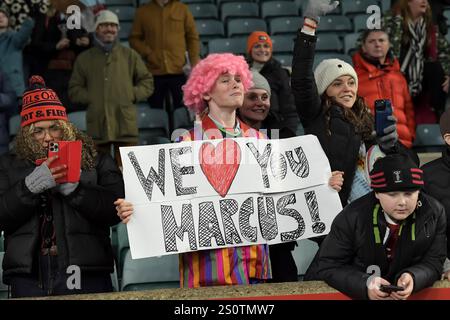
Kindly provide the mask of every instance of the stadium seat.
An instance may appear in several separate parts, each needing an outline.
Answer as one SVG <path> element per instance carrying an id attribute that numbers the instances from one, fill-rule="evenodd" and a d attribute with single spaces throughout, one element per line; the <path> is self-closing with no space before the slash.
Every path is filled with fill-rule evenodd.
<path id="1" fill-rule="evenodd" d="M 302 124 L 300 123 L 302 122 L 299 122 L 297 128 L 296 132 L 296 136 L 300 136 L 305 134 L 304 128 Z"/>
<path id="2" fill-rule="evenodd" d="M 443 150 L 445 143 L 441 135 L 440 128 L 439 124 L 419 124 L 416 128 L 416 136 L 415 140 L 413 144 L 413 149 L 417 152 L 439 152 Z"/>
<path id="3" fill-rule="evenodd" d="M 278 54 L 283 53 L 292 54 L 294 45 L 294 37 L 290 35 L 276 35 L 271 37 L 271 38 L 273 45 L 273 52 L 274 54 Z"/>
<path id="4" fill-rule="evenodd" d="M 191 12 L 195 20 L 196 19 L 209 19 L 207 18 L 217 19 L 218 17 L 218 10 L 216 5 L 211 3 L 193 3 L 188 5 Z"/>
<path id="5" fill-rule="evenodd" d="M 126 254 L 123 268 L 121 284 L 121 291 L 131 291 L 148 290 L 166 288 L 179 288 L 179 265 L 178 254 L 169 255 L 140 259 L 131 259 L 131 252 L 128 250 Z"/>
<path id="6" fill-rule="evenodd" d="M 267 20 L 268 19 L 278 17 L 286 16 L 290 16 L 298 14 L 298 8 L 294 1 L 269 1 L 261 3 L 261 17 Z"/>
<path id="7" fill-rule="evenodd" d="M 178 108 L 174 110 L 173 121 L 173 129 L 177 129 L 181 128 L 185 129 L 189 129 L 193 128 L 194 123 L 191 119 L 188 109 L 185 107 L 181 107 L 183 108 Z"/>
<path id="8" fill-rule="evenodd" d="M 227 22 L 227 19 L 232 18 L 255 17 L 259 17 L 259 7 L 257 3 L 249 2 L 227 2 L 222 4 L 221 9 L 221 19 L 224 23 Z"/>
<path id="9" fill-rule="evenodd" d="M 199 20 L 195 20 L 196 28 L 199 34 L 201 41 L 207 41 L 211 39 L 223 37 L 225 36 L 224 26 L 222 22 L 220 20 L 210 19 L 197 19 Z"/>
<path id="10" fill-rule="evenodd" d="M 315 55 L 314 64 L 313 68 L 315 69 L 319 63 L 323 60 L 328 59 L 339 59 L 344 61 L 350 64 L 350 65 L 354 65 L 350 56 L 346 54 L 327 53 L 319 54 L 321 53 Z"/>
<path id="11" fill-rule="evenodd" d="M 226 2 L 236 2 L 236 0 L 218 0 L 216 1 L 218 6 L 221 7 L 222 4 Z M 252 0 L 241 0 L 238 2 L 255 2 Z"/>
<path id="12" fill-rule="evenodd" d="M 117 251 L 118 266 L 119 276 L 121 275 L 121 270 L 123 269 L 123 265 L 127 251 L 130 247 L 128 237 L 127 228 L 125 224 L 121 223 L 120 222 L 117 226 L 117 238 L 118 242 Z"/>
<path id="13" fill-rule="evenodd" d="M 77 112 L 72 112 L 68 113 L 68 117 L 70 122 L 73 124 L 79 129 L 85 132 L 86 132 L 87 128 L 86 117 L 86 111 L 75 111 Z"/>
<path id="14" fill-rule="evenodd" d="M 131 22 L 134 20 L 135 14 L 135 7 L 131 6 L 111 6 L 107 9 L 112 11 L 117 15 L 121 26 L 123 22 Z"/>
<path id="15" fill-rule="evenodd" d="M 297 241 L 297 245 L 292 253 L 298 270 L 299 280 L 302 280 L 315 255 L 319 248 L 317 243 L 308 239 Z"/>
<path id="16" fill-rule="evenodd" d="M 118 272 L 117 267 L 115 261 L 114 263 L 114 271 L 115 272 L 111 273 L 111 280 L 114 293 L 120 291 L 120 287 L 118 277 Z"/>
<path id="17" fill-rule="evenodd" d="M 227 31 L 228 37 L 244 36 L 246 37 L 254 31 L 267 31 L 267 28 L 265 20 L 256 18 L 240 18 L 238 19 L 232 19 L 228 21 L 227 26 Z"/>
<path id="18" fill-rule="evenodd" d="M 352 55 L 357 49 L 356 46 L 357 40 L 359 39 L 360 35 L 359 33 L 353 33 L 345 35 L 344 40 L 344 53 Z"/>
<path id="19" fill-rule="evenodd" d="M 450 42 L 450 27 L 449 27 L 447 32 L 446 39 L 449 44 Z"/>
<path id="20" fill-rule="evenodd" d="M 381 4 L 382 13 L 383 12 L 385 12 L 391 9 L 391 0 L 380 0 Z"/>
<path id="21" fill-rule="evenodd" d="M 209 41 L 208 45 L 208 49 L 209 53 L 219 53 L 230 52 L 236 54 L 245 54 L 246 50 L 246 45 L 247 39 L 242 37 L 240 38 L 234 38 L 214 39 Z"/>
<path id="22" fill-rule="evenodd" d="M 316 48 L 316 52 L 330 51 L 337 52 L 341 52 L 343 49 L 343 45 L 339 37 L 335 34 L 318 34 L 317 39 Z"/>
<path id="23" fill-rule="evenodd" d="M 378 5 L 377 1 L 371 0 L 341 0 L 340 5 L 342 9 L 342 14 L 350 17 L 351 16 L 357 14 L 364 13 L 365 15 L 367 8 L 371 5 Z"/>
<path id="24" fill-rule="evenodd" d="M 20 125 L 21 119 L 20 115 L 13 115 L 9 120 L 9 129 L 10 139 L 14 138 L 14 136 L 16 136 L 20 128 Z"/>
<path id="25" fill-rule="evenodd" d="M 0 268 L 0 299 L 7 299 L 8 297 L 8 287 L 5 283 L 4 285 L 2 278 L 3 278 L 3 268 Z M 2 264 L 4 256 L 4 252 L 0 252 L 0 267 Z"/>
<path id="26" fill-rule="evenodd" d="M 368 15 L 364 14 L 358 14 L 360 15 L 355 15 L 353 18 L 353 23 L 354 27 L 353 28 L 354 32 L 359 32 L 363 30 L 367 29 L 367 20 L 369 17 Z"/>
<path id="27" fill-rule="evenodd" d="M 292 65 L 292 62 L 293 56 L 288 54 L 283 54 L 285 55 L 274 55 L 274 58 L 279 61 L 282 65 L 283 67 L 287 67 L 290 69 Z"/>
<path id="28" fill-rule="evenodd" d="M 162 109 L 153 109 L 149 107 L 145 103 L 141 103 L 138 107 L 137 122 L 138 128 L 140 132 L 145 132 L 148 136 L 159 137 L 169 137 L 169 124 L 168 115 L 166 111 Z"/>
<path id="29" fill-rule="evenodd" d="M 321 18 L 320 23 L 317 30 L 319 32 L 331 32 L 344 35 L 344 34 L 352 31 L 353 30 L 351 21 L 348 17 L 340 15 L 328 15 Z"/>
<path id="30" fill-rule="evenodd" d="M 273 37 L 273 35 L 284 34 L 290 34 L 295 36 L 299 27 L 303 20 L 301 17 L 295 16 L 290 16 L 288 17 L 274 18 L 270 20 L 269 24 L 270 28 L 270 33 Z"/>
<path id="31" fill-rule="evenodd" d="M 132 26 L 132 22 L 121 22 L 120 24 L 120 28 L 118 34 L 119 40 L 122 41 L 128 40 L 129 36 L 131 32 Z"/>

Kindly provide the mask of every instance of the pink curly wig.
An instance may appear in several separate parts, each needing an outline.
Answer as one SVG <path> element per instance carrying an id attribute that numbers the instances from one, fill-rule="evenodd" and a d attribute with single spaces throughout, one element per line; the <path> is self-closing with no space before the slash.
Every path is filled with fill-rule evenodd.
<path id="1" fill-rule="evenodd" d="M 244 88 L 245 93 L 253 84 L 252 81 L 252 76 L 247 63 L 243 56 L 239 56 L 229 53 L 221 53 L 219 54 L 211 54 L 201 61 L 194 67 L 186 84 L 182 87 L 184 95 L 184 103 L 188 108 L 193 110 L 197 113 L 201 113 L 207 106 L 206 101 L 203 100 L 203 95 L 211 91 L 216 81 L 222 74 L 229 73 L 233 75 L 240 75 Z"/>

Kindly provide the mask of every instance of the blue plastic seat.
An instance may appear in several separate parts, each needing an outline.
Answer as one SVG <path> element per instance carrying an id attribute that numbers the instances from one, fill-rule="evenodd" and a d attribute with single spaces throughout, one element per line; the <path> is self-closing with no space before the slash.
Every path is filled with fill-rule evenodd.
<path id="1" fill-rule="evenodd" d="M 137 125 L 140 132 L 146 132 L 149 136 L 158 137 L 169 137 L 169 122 L 168 115 L 166 111 L 162 109 L 153 109 L 149 107 L 146 103 L 142 103 L 138 105 L 137 116 Z"/>
<path id="2" fill-rule="evenodd" d="M 416 126 L 416 136 L 415 140 L 413 144 L 413 149 L 418 152 L 439 152 L 443 150 L 445 143 L 442 137 L 439 124 L 421 124 Z"/>
<path id="3" fill-rule="evenodd" d="M 227 31 L 228 37 L 244 36 L 246 37 L 254 31 L 267 31 L 267 26 L 265 20 L 256 18 L 240 18 L 238 19 L 232 19 L 228 21 L 227 26 Z"/>
<path id="4" fill-rule="evenodd" d="M 222 39 L 213 39 L 208 42 L 208 49 L 209 53 L 223 53 L 228 52 L 236 54 L 245 54 L 246 50 L 246 46 L 247 38 L 224 38 Z"/>
<path id="5" fill-rule="evenodd" d="M 131 252 L 128 250 L 126 254 L 122 272 L 121 291 L 131 291 L 148 290 L 166 288 L 179 288 L 179 265 L 178 254 L 169 255 L 140 259 L 131 259 Z"/>
<path id="6" fill-rule="evenodd" d="M 273 45 L 273 50 L 274 54 L 278 54 L 282 53 L 287 54 L 292 54 L 294 45 L 294 37 L 291 35 L 276 35 L 271 37 L 271 38 Z"/>
<path id="7" fill-rule="evenodd" d="M 228 21 L 229 18 L 258 17 L 259 17 L 259 7 L 257 3 L 249 2 L 224 2 L 221 7 L 221 19 L 224 23 Z"/>
<path id="8" fill-rule="evenodd" d="M 298 14 L 298 8 L 294 1 L 269 1 L 261 3 L 261 17 L 267 20 L 268 19 L 278 17 L 286 16 L 290 16 Z"/>
<path id="9" fill-rule="evenodd" d="M 269 23 L 270 34 L 272 35 L 287 34 L 293 35 L 295 36 L 300 25 L 303 21 L 304 20 L 300 17 L 296 16 L 288 16 L 290 17 L 285 17 L 275 18 L 271 19 Z"/>
<path id="10" fill-rule="evenodd" d="M 68 113 L 68 117 L 70 122 L 73 124 L 79 129 L 83 131 L 86 131 L 87 129 L 86 116 L 86 111 L 78 111 L 74 112 Z"/>
<path id="11" fill-rule="evenodd" d="M 316 48 L 316 52 L 325 52 L 323 51 L 330 52 L 328 51 L 337 52 L 341 52 L 343 49 L 343 45 L 338 35 L 334 34 L 330 34 L 326 33 L 327 34 L 318 34 L 317 39 Z"/>
<path id="12" fill-rule="evenodd" d="M 201 41 L 209 41 L 207 40 L 223 37 L 225 36 L 224 26 L 222 22 L 222 21 L 215 19 L 196 19 L 195 22 L 197 31 L 199 34 Z"/>
<path id="13" fill-rule="evenodd" d="M 319 248 L 317 243 L 308 239 L 297 241 L 297 245 L 292 253 L 297 267 L 299 279 L 302 280 L 313 259 Z"/>
<path id="14" fill-rule="evenodd" d="M 193 3 L 188 5 L 191 12 L 195 20 L 196 19 L 217 19 L 218 17 L 218 10 L 216 5 L 211 3 Z"/>

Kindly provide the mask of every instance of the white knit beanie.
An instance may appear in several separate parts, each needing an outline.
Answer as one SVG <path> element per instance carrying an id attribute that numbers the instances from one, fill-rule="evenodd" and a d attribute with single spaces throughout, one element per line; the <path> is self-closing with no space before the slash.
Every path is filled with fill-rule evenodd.
<path id="1" fill-rule="evenodd" d="M 112 23 L 117 25 L 118 27 L 119 25 L 119 20 L 117 15 L 113 12 L 109 10 L 102 10 L 98 15 L 95 24 L 95 29 L 97 29 L 98 25 L 102 24 L 103 23 Z"/>
<path id="2" fill-rule="evenodd" d="M 265 77 L 260 74 L 259 72 L 252 70 L 251 69 L 252 76 L 252 80 L 254 84 L 250 89 L 261 89 L 266 91 L 269 96 L 271 95 L 271 89 L 269 84 Z"/>
<path id="3" fill-rule="evenodd" d="M 326 59 L 321 62 L 315 69 L 314 74 L 319 96 L 323 94 L 331 83 L 336 79 L 344 75 L 349 75 L 355 80 L 356 84 L 356 89 L 358 89 L 358 78 L 356 73 L 354 69 L 351 65 L 346 62 L 339 59 Z"/>

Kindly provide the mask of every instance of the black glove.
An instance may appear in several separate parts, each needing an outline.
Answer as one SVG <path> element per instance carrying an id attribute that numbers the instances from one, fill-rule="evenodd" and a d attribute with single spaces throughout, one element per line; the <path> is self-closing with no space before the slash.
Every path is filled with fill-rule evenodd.
<path id="1" fill-rule="evenodd" d="M 387 154 L 391 153 L 396 152 L 396 145 L 398 141 L 398 135 L 396 126 L 397 120 L 393 115 L 391 115 L 386 118 L 394 123 L 387 127 L 383 129 L 383 135 L 377 137 L 377 143 L 380 147 L 381 151 L 382 151 Z"/>
<path id="2" fill-rule="evenodd" d="M 339 2 L 338 1 L 334 1 L 330 4 L 330 0 L 309 0 L 308 3 L 307 7 L 303 15 L 308 18 L 315 20 L 317 22 L 319 22 L 320 18 L 320 16 L 323 16 L 334 10 L 339 4 Z"/>

